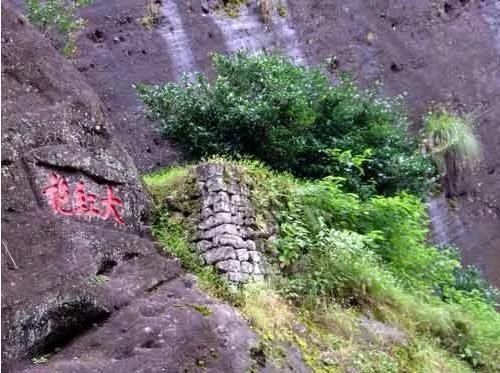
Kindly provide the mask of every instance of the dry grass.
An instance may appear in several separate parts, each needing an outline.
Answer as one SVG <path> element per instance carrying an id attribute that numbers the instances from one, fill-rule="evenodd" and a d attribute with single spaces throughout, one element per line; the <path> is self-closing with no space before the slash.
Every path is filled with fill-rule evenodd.
<path id="1" fill-rule="evenodd" d="M 274 292 L 270 286 L 259 284 L 251 284 L 246 287 L 246 301 L 242 307 L 243 313 L 249 317 L 252 324 L 259 330 L 273 331 L 278 334 L 282 333 L 292 328 L 293 322 L 296 318 L 283 298 Z"/>
<path id="2" fill-rule="evenodd" d="M 298 347 L 306 364 L 316 373 L 346 372 L 352 369 L 369 372 L 396 372 L 400 371 L 413 372 L 471 372 L 470 366 L 454 357 L 431 339 L 420 336 L 402 326 L 405 322 L 396 323 L 401 325 L 401 330 L 407 334 L 407 344 L 383 338 L 376 335 L 367 335 L 360 325 L 363 314 L 353 309 L 347 309 L 335 304 L 314 311 L 298 308 L 292 305 L 285 299 L 267 282 L 246 285 L 240 310 L 264 341 L 265 353 L 276 366 L 281 366 L 286 358 L 283 347 L 291 344 Z"/>
<path id="3" fill-rule="evenodd" d="M 140 19 L 140 23 L 148 30 L 151 30 L 159 25 L 163 17 L 161 11 L 161 6 L 162 4 L 161 0 L 148 0 L 146 6 L 146 10 L 144 16 Z"/>

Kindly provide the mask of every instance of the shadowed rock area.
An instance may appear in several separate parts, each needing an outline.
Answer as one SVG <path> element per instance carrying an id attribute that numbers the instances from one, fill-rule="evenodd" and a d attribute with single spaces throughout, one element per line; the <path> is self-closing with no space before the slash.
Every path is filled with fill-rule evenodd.
<path id="1" fill-rule="evenodd" d="M 251 366 L 250 350 L 257 338 L 244 321 L 228 306 L 213 301 L 197 289 L 194 279 L 184 274 L 177 260 L 163 255 L 149 238 L 146 227 L 149 198 L 144 191 L 134 164 L 119 142 L 114 139 L 112 126 L 106 117 L 102 103 L 78 72 L 5 0 L 2 4 L 2 330 L 2 366 L 8 372 L 176 372 L 202 370 L 217 372 L 242 372 Z M 48 360 L 42 365 L 34 365 L 32 358 Z M 199 312 L 201 305 L 211 312 Z"/>

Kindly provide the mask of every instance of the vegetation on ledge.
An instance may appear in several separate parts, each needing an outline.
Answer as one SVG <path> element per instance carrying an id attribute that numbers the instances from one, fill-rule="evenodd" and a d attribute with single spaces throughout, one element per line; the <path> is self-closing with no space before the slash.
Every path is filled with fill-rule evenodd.
<path id="1" fill-rule="evenodd" d="M 26 8 L 29 20 L 45 34 L 47 35 L 54 46 L 59 49 L 65 56 L 72 56 L 76 51 L 76 40 L 79 33 L 85 26 L 85 20 L 77 17 L 77 9 L 90 4 L 93 0 L 48 0 L 44 1 L 36 0 L 25 0 Z"/>
<path id="2" fill-rule="evenodd" d="M 228 57 L 214 54 L 215 81 L 200 75 L 162 86 L 138 86 L 139 95 L 160 122 L 164 134 L 177 140 L 196 158 L 211 156 L 210 162 L 234 162 L 243 170 L 259 220 L 275 216 L 279 228 L 277 239 L 266 254 L 274 270 L 266 284 L 250 284 L 239 289 L 230 288 L 211 270 L 198 264 L 188 241 L 189 224 L 163 201 L 183 201 L 194 185 L 189 167 L 172 169 L 147 176 L 145 180 L 159 204 L 155 234 L 169 252 L 180 257 L 188 268 L 199 275 L 202 287 L 237 306 L 262 336 L 261 350 L 277 364 L 282 363 L 286 346 L 292 344 L 299 348 L 307 364 L 316 372 L 347 371 L 352 368 L 362 372 L 460 372 L 477 371 L 492 372 L 500 370 L 500 315 L 497 311 L 498 291 L 488 286 L 475 268 L 462 268 L 456 248 L 434 246 L 427 241 L 429 223 L 423 199 L 438 176 L 433 162 L 445 177 L 450 178 L 449 158 L 462 160 L 478 154 L 478 145 L 466 121 L 443 112 L 430 115 L 426 120 L 427 152 L 423 152 L 420 137 L 410 138 L 407 133 L 409 123 L 397 98 L 381 98 L 372 90 L 361 90 L 346 76 L 333 86 L 319 70 L 296 66 L 286 58 L 269 55 L 251 55 L 240 52 Z"/>
<path id="3" fill-rule="evenodd" d="M 351 366 L 367 372 L 416 371 L 496 371 L 500 366 L 500 316 L 494 308 L 499 293 L 480 280 L 477 271 L 460 266 L 456 250 L 449 248 L 438 249 L 425 241 L 428 223 L 423 203 L 416 197 L 403 193 L 389 197 L 375 196 L 363 202 L 357 195 L 343 191 L 338 180 L 331 178 L 315 181 L 302 181 L 288 174 L 274 172 L 256 162 L 238 161 L 252 186 L 251 197 L 258 209 L 274 211 L 279 220 L 280 232 L 269 258 L 276 272 L 266 284 L 250 284 L 240 289 L 231 288 L 210 268 L 199 265 L 189 244 L 186 224 L 161 205 L 154 233 L 167 250 L 180 257 L 189 269 L 198 274 L 203 288 L 238 307 L 262 336 L 266 354 L 279 364 L 283 356 L 283 346 L 292 343 L 300 348 L 308 365 L 318 372 L 344 371 Z M 173 196 L 180 200 L 190 189 L 188 167 L 168 170 L 144 177 L 159 203 Z M 368 327 L 373 323 L 403 336 L 394 340 Z M 217 157 L 213 162 L 228 162 Z"/>

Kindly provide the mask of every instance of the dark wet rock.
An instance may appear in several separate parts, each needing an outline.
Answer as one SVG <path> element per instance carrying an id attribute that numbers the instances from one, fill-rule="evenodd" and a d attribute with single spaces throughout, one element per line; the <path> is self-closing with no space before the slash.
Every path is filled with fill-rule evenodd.
<path id="1" fill-rule="evenodd" d="M 183 278 L 179 278 L 161 287 L 153 294 L 139 298 L 133 303 L 110 316 L 104 324 L 91 330 L 65 349 L 51 358 L 43 365 L 27 367 L 22 372 L 29 373 L 76 372 L 173 372 L 195 371 L 202 360 L 204 370 L 210 372 L 243 372 L 249 370 L 251 362 L 250 350 L 258 341 L 256 336 L 229 306 L 214 301 L 204 295 L 195 287 L 187 287 Z M 210 314 L 204 315 L 195 309 L 194 305 L 208 307 Z"/>
<path id="2" fill-rule="evenodd" d="M 88 38 L 94 42 L 96 43 L 100 43 L 104 41 L 105 35 L 105 34 L 104 30 L 97 28 L 87 34 Z"/>
<path id="3" fill-rule="evenodd" d="M 184 273 L 178 260 L 160 253 L 157 246 L 148 236 L 148 216 L 151 205 L 132 160 L 116 138 L 114 129 L 106 115 L 105 107 L 77 70 L 16 12 L 10 2 L 2 1 L 2 38 L 9 41 L 2 46 L 2 369 L 11 372 L 174 372 L 192 371 L 202 360 L 204 369 L 213 372 L 242 372 L 251 367 L 250 347 L 258 340 L 244 320 L 228 306 L 213 301 L 197 289 L 195 280 Z M 210 308 L 210 316 L 201 315 L 192 305 L 203 305 Z M 44 355 L 49 361 L 35 366 L 31 359 Z"/>

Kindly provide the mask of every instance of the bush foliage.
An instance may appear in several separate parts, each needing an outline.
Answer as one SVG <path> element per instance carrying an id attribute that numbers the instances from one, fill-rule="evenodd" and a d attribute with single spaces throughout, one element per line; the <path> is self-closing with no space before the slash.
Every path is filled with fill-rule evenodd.
<path id="1" fill-rule="evenodd" d="M 427 242 L 428 222 L 424 204 L 418 198 L 404 193 L 389 197 L 376 196 L 363 201 L 356 195 L 343 192 L 335 180 L 328 179 L 303 183 L 290 189 L 286 207 L 280 210 L 280 236 L 277 243 L 279 259 L 288 271 L 287 280 L 282 289 L 283 294 L 308 307 L 319 308 L 334 303 L 349 307 L 356 307 L 376 313 L 381 320 L 397 324 L 410 332 L 437 338 L 442 346 L 468 362 L 474 367 L 490 371 L 500 368 L 500 361 L 495 357 L 500 355 L 500 316 L 495 310 L 499 293 L 481 279 L 477 270 L 471 267 L 461 267 L 456 249 L 435 247 Z"/>
<path id="2" fill-rule="evenodd" d="M 296 176 L 308 178 L 320 178 L 331 175 L 345 178 L 346 187 L 363 195 L 376 193 L 389 194 L 403 190 L 420 193 L 429 186 L 429 176 L 434 172 L 427 158 L 419 153 L 417 141 L 410 139 L 407 135 L 408 122 L 397 99 L 380 99 L 371 91 L 362 91 L 345 75 L 339 84 L 332 86 L 320 70 L 296 66 L 286 58 L 273 55 L 249 55 L 241 51 L 229 56 L 214 54 L 213 63 L 216 78 L 211 83 L 205 76 L 198 74 L 190 79 L 186 77 L 179 83 L 169 83 L 163 86 L 138 85 L 139 95 L 149 108 L 153 116 L 160 119 L 163 133 L 181 143 L 195 157 L 217 154 L 248 155 L 264 162 L 276 170 L 290 171 Z"/>

